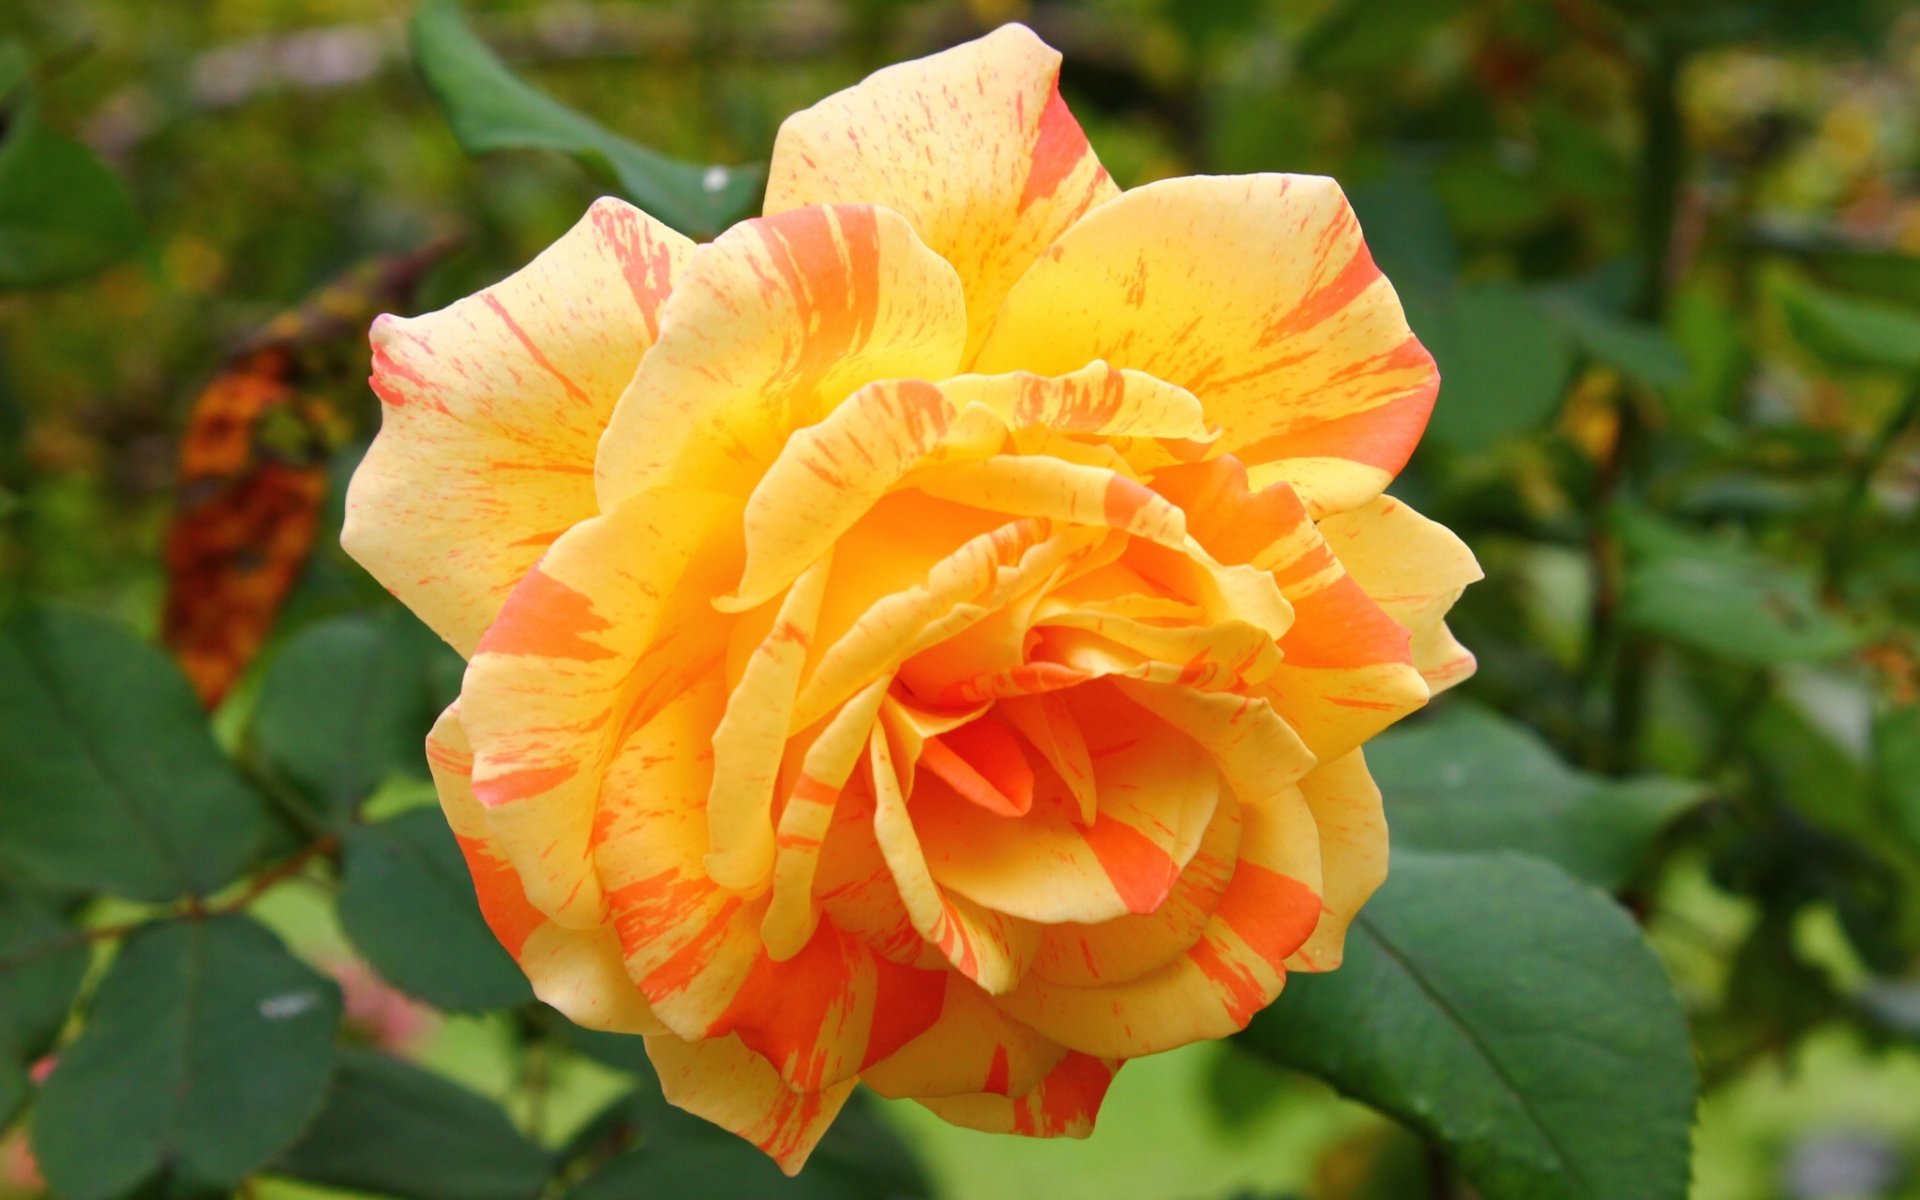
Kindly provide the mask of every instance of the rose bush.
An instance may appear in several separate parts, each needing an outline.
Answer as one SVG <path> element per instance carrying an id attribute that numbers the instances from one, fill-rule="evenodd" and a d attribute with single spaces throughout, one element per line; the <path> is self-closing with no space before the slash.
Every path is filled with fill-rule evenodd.
<path id="1" fill-rule="evenodd" d="M 630 206 L 608 199 L 520 273 L 438 313 L 375 323 L 373 376 L 385 423 L 351 486 L 345 544 L 362 563 L 469 659 L 461 696 L 430 735 L 429 760 L 489 923 L 546 1000 L 582 1025 L 643 1035 L 669 1099 L 747 1137 L 795 1171 L 858 1080 L 968 1126 L 1038 1135 L 1084 1134 L 1122 1061 L 1240 1030 L 1294 971 L 1337 966 L 1346 925 L 1386 872 L 1386 828 L 1360 745 L 1473 669 L 1442 617 L 1478 568 L 1454 536 L 1382 494 L 1423 431 L 1439 379 L 1331 180 L 1289 175 L 1183 178 L 1117 191 L 1059 96 L 1057 55 L 1022 26 L 892 69 L 787 120 L 776 144 L 764 215 L 698 247 Z"/>

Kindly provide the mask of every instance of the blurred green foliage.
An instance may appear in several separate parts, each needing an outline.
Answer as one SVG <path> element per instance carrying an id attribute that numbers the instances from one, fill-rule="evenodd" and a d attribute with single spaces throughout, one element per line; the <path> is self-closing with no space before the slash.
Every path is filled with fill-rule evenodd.
<path id="1" fill-rule="evenodd" d="M 375 0 L 27 0 L 0 8 L 0 1116 L 0 1193 L 67 1197 L 375 1194 L 429 1200 L 628 1195 L 1261 1196 L 1832 1200 L 1920 1196 L 1920 136 L 1920 14 L 1895 0 L 587 0 L 396 4 Z M 1130 1066 L 1087 1146 L 1008 1147 L 891 1105 L 851 1110 L 796 1184 L 733 1139 L 664 1105 L 632 1040 L 585 1034 L 537 1004 L 484 929 L 425 779 L 419 736 L 457 687 L 459 665 L 338 552 L 339 492 L 375 419 L 357 339 L 316 370 L 333 480 L 316 547 L 261 659 L 208 724 L 184 679 L 140 637 L 157 623 L 176 444 L 194 396 L 236 344 L 354 264 L 460 238 L 417 288 L 414 310 L 433 307 L 517 268 L 612 187 L 686 229 L 708 233 L 749 210 L 780 118 L 877 67 L 954 43 L 1019 18 L 1066 53 L 1063 90 L 1122 185 L 1193 172 L 1304 171 L 1339 177 L 1446 380 L 1428 440 L 1394 491 L 1463 535 L 1487 567 L 1453 622 L 1482 665 L 1471 684 L 1369 751 L 1395 823 L 1396 868 L 1336 974 L 1298 979 L 1235 1045 Z M 1361 1110 L 1270 1064 L 1307 1071 L 1392 1118 Z"/>

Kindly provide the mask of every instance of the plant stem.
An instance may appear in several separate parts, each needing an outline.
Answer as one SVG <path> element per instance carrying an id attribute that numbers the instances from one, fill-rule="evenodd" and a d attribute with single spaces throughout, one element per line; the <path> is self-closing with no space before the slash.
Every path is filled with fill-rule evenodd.
<path id="1" fill-rule="evenodd" d="M 1896 409 L 1879 431 L 1850 476 L 1836 514 L 1832 534 L 1828 540 L 1822 574 L 1822 590 L 1831 598 L 1841 591 L 1853 561 L 1860 519 L 1864 513 L 1873 478 L 1878 474 L 1901 437 L 1920 420 L 1920 377 L 1915 377 Z"/>

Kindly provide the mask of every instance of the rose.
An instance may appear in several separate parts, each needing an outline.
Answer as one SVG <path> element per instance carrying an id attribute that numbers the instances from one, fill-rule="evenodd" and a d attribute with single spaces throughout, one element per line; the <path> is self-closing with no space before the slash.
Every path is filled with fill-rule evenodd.
<path id="1" fill-rule="evenodd" d="M 700 247 L 610 199 L 519 274 L 435 314 L 374 325 L 374 379 L 386 420 L 349 493 L 346 546 L 469 661 L 461 696 L 430 735 L 429 760 L 488 922 L 547 1001 L 584 1026 L 643 1034 L 669 1099 L 747 1137 L 795 1171 L 858 1079 L 964 1125 L 1038 1135 L 1084 1134 L 1122 1060 L 1237 1031 L 1279 992 L 1286 972 L 1335 967 L 1348 921 L 1385 875 L 1386 829 L 1360 744 L 1473 668 L 1441 617 L 1478 568 L 1453 536 L 1382 494 L 1423 430 L 1439 381 L 1331 180 L 1285 175 L 1170 180 L 1119 193 L 1056 91 L 1057 54 L 1012 25 L 960 48 L 886 71 L 789 119 L 776 145 L 765 212 Z"/>

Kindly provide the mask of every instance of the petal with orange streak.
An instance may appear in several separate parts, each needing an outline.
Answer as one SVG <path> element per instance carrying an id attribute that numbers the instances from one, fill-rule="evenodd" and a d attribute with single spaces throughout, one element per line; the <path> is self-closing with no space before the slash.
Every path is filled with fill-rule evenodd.
<path id="1" fill-rule="evenodd" d="M 1214 815 L 1220 788 L 1219 774 L 1205 752 L 1149 714 L 1102 689 L 1076 688 L 1066 696 L 1088 741 L 1098 803 L 1095 822 L 1082 826 L 1075 798 L 1049 769 L 1040 773 L 1034 807 L 1022 818 L 1003 817 L 966 801 L 923 771 L 917 782 L 911 810 L 928 869 L 941 886 L 993 911 L 1045 924 L 1066 921 L 1091 924 L 1158 909 L 1170 895 L 1181 871 L 1195 854 Z"/>
<path id="2" fill-rule="evenodd" d="M 1028 969 L 1038 936 L 1030 923 L 985 908 L 940 886 L 931 874 L 899 783 L 886 737 L 877 731 L 869 742 L 874 799 L 874 833 L 895 889 L 915 930 L 964 975 L 990 994 L 999 995 L 1014 987 Z"/>
<path id="3" fill-rule="evenodd" d="M 1136 1057 L 1236 1033 L 1277 996 L 1284 982 L 1287 960 L 1310 936 L 1320 916 L 1320 898 L 1308 881 L 1318 879 L 1319 849 L 1297 787 L 1262 801 L 1241 795 L 1242 837 L 1234 873 L 1199 939 L 1164 966 L 1115 985 L 1081 987 L 1062 985 L 1030 971 L 1019 987 L 997 1001 L 1008 1014 L 1053 1039 L 1086 1054 L 1112 1058 Z"/>
<path id="4" fill-rule="evenodd" d="M 1011 289 L 971 367 L 983 373 L 1018 368 L 1053 374 L 1097 357 L 1148 373 L 1195 393 L 1220 431 L 1218 449 L 1259 466 L 1259 483 L 1285 479 L 1299 489 L 1316 516 L 1357 507 L 1378 495 L 1404 464 L 1424 429 L 1439 383 L 1433 360 L 1410 331 L 1393 288 L 1373 265 L 1350 207 L 1333 180 L 1309 176 L 1183 177 L 1144 185 L 1095 210 L 1062 235 Z"/>
<path id="5" fill-rule="evenodd" d="M 629 727 L 645 722 L 661 705 L 713 671 L 724 654 L 726 623 L 712 614 L 710 600 L 738 568 L 738 500 L 687 491 L 668 498 L 645 494 L 569 530 L 521 581 L 478 646 L 463 681 L 462 720 L 474 748 L 474 791 L 501 846 L 519 873 L 530 901 L 565 926 L 587 927 L 605 918 L 605 897 L 592 865 L 596 800 L 603 772 Z"/>
<path id="6" fill-rule="evenodd" d="M 816 423 L 855 390 L 879 378 L 944 378 L 956 370 L 966 334 L 963 297 L 952 268 L 923 244 L 900 215 L 867 204 L 803 209 L 740 223 L 692 254 L 662 312 L 662 336 L 639 364 L 600 441 L 594 479 L 600 505 L 609 508 L 636 492 L 656 487 L 696 487 L 746 497 L 794 431 Z"/>
<path id="7" fill-rule="evenodd" d="M 919 380 L 888 380 L 866 386 L 816 424 L 794 434 L 754 490 L 746 509 L 747 570 L 730 608 L 757 605 L 793 580 L 929 455 L 954 456 L 947 437 L 961 417 L 977 407 L 986 422 L 1009 432 L 1029 429 L 1119 437 L 1198 439 L 1208 434 L 1198 401 L 1192 395 L 1136 372 L 1121 371 L 1098 362 L 1062 376 L 1044 377 L 1021 372 L 992 376 L 960 376 L 937 384 Z M 1005 440 L 968 426 L 990 448 Z M 1094 481 L 1103 498 L 1109 486 L 1104 476 Z M 1048 515 L 1037 510 L 1011 508 L 1025 515 Z"/>
<path id="8" fill-rule="evenodd" d="M 654 1034 L 666 1031 L 624 970 L 618 940 L 604 927 L 577 930 L 560 927 L 527 901 L 513 868 L 499 849 L 471 785 L 472 755 L 455 703 L 441 715 L 427 738 L 426 755 L 443 809 L 468 864 L 483 918 L 527 975 L 537 997 L 583 1027 L 621 1033 Z"/>
<path id="9" fill-rule="evenodd" d="M 1411 632 L 1413 662 L 1436 693 L 1471 676 L 1475 666 L 1473 655 L 1452 638 L 1442 619 L 1466 587 L 1484 576 L 1472 553 L 1455 534 L 1394 498 L 1382 497 L 1362 508 L 1323 520 L 1319 531 L 1349 574 L 1382 610 Z"/>
<path id="10" fill-rule="evenodd" d="M 1118 194 L 1057 90 L 1060 55 L 1021 25 L 1007 25 L 984 37 L 938 54 L 881 70 L 858 84 L 786 119 L 775 142 L 764 211 L 774 214 L 800 205 L 858 201 L 884 205 L 907 216 L 930 247 L 954 264 L 965 287 L 971 324 L 983 327 L 1016 277 L 1060 234 L 1089 209 Z"/>
<path id="11" fill-rule="evenodd" d="M 1097 1114 L 1121 1061 L 1070 1051 L 1033 1090 L 1015 1098 L 990 1093 L 925 1098 L 920 1103 L 951 1124 L 983 1131 L 1037 1137 L 1085 1138 L 1092 1132 Z"/>
<path id="12" fill-rule="evenodd" d="M 1077 987 L 1102 986 L 1138 978 L 1169 963 L 1199 940 L 1226 890 L 1237 861 L 1242 829 L 1240 806 L 1230 789 L 1225 789 L 1196 854 L 1182 870 L 1167 901 L 1152 913 L 1131 914 L 1096 924 L 1061 923 L 1042 926 L 1032 974 L 1052 982 Z"/>
<path id="13" fill-rule="evenodd" d="M 823 848 L 836 814 L 839 795 L 859 763 L 887 688 L 887 680 L 877 680 L 835 712 L 806 749 L 779 816 L 772 889 L 760 930 L 769 955 L 782 960 L 798 953 L 814 933 L 821 912 L 814 893 Z"/>
<path id="14" fill-rule="evenodd" d="M 984 1092 L 1002 1096 L 1022 1096 L 1036 1087 L 1068 1051 L 1064 1048 L 1004 1015 L 979 988 L 958 974 L 948 971 L 945 1000 L 938 1020 L 920 1035 L 862 1073 L 861 1080 L 881 1095 L 893 1098 L 921 1098 Z"/>
<path id="15" fill-rule="evenodd" d="M 797 1174 L 852 1092 L 853 1084 L 850 1080 L 814 1093 L 792 1091 L 768 1061 L 733 1037 L 688 1042 L 669 1034 L 646 1038 L 646 1051 L 659 1077 L 665 1098 L 672 1104 L 735 1133 L 770 1155 L 788 1176 Z"/>
<path id="16" fill-rule="evenodd" d="M 342 540 L 348 552 L 463 655 L 468 654 L 520 578 L 561 532 L 596 512 L 592 470 L 600 435 L 642 356 L 656 339 L 662 307 L 694 244 L 621 200 L 598 200 L 578 224 L 520 272 L 440 311 L 411 319 L 383 316 L 373 324 L 373 387 L 383 400 L 383 426 L 349 486 Z"/>
<path id="17" fill-rule="evenodd" d="M 741 891 L 759 893 L 770 881 L 775 855 L 773 800 L 802 672 L 814 635 L 831 562 L 830 555 L 807 566 L 781 601 L 770 629 L 749 657 L 728 698 L 725 714 L 713 735 L 714 781 L 707 808 L 713 846 L 706 863 L 709 876 L 720 885 Z"/>
<path id="18" fill-rule="evenodd" d="M 1323 880 L 1323 912 L 1313 933 L 1288 961 L 1289 968 L 1310 971 L 1330 971 L 1342 962 L 1346 930 L 1356 914 L 1386 877 L 1388 866 L 1388 836 L 1379 789 L 1373 782 L 1360 750 L 1321 765 L 1299 782 L 1319 834 Z"/>

